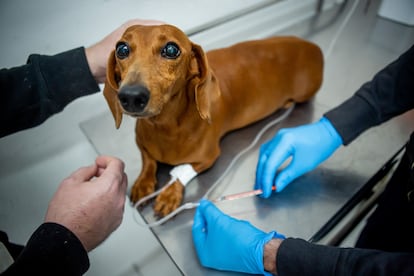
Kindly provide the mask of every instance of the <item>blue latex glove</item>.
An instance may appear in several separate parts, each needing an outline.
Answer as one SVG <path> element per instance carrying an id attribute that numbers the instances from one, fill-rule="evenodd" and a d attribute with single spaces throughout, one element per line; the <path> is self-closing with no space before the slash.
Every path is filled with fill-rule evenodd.
<path id="1" fill-rule="evenodd" d="M 276 185 L 276 191 L 280 192 L 292 181 L 303 174 L 312 170 L 329 157 L 343 144 L 342 139 L 328 119 L 322 117 L 318 122 L 293 128 L 284 129 L 280 130 L 274 138 L 261 146 L 259 156 L 256 172 L 256 178 L 255 189 L 263 189 L 262 197 L 267 198 L 272 194 L 272 186 Z M 293 157 L 288 166 L 278 173 L 277 170 L 289 157 Z"/>
<path id="2" fill-rule="evenodd" d="M 192 231 L 194 244 L 199 260 L 203 266 L 220 270 L 241 272 L 255 274 L 272 275 L 264 271 L 263 258 L 264 245 L 273 238 L 280 238 L 284 239 L 285 237 L 275 232 L 266 233 L 256 228 L 248 222 L 235 219 L 223 213 L 213 204 L 210 201 L 202 200 L 195 213 Z"/>

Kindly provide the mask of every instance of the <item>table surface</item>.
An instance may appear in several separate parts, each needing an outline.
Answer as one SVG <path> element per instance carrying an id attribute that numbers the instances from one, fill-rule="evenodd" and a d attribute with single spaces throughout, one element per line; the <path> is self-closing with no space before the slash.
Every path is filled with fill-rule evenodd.
<path id="1" fill-rule="evenodd" d="M 307 240 L 321 228 L 346 202 L 353 195 L 366 183 L 369 179 L 402 145 L 408 135 L 399 139 L 385 135 L 391 130 L 393 126 L 384 126 L 376 133 L 368 134 L 368 138 L 359 140 L 352 144 L 345 150 L 340 150 L 331 158 L 316 169 L 301 177 L 286 187 L 284 191 L 273 195 L 268 199 L 253 197 L 230 201 L 218 202 L 217 206 L 225 213 L 237 218 L 247 220 L 257 227 L 265 231 L 276 230 L 289 236 L 303 238 Z M 265 133 L 258 145 L 241 157 L 230 171 L 223 179 L 211 195 L 210 199 L 214 199 L 220 196 L 251 190 L 253 186 L 259 145 L 274 135 L 280 128 L 294 126 L 308 122 L 313 118 L 319 118 L 324 108 L 315 103 L 310 103 L 301 106 L 297 106 L 288 118 Z M 179 269 L 186 275 L 221 275 L 221 272 L 205 269 L 199 266 L 193 246 L 191 232 L 194 210 L 186 210 L 181 213 L 163 225 L 151 229 Z M 198 201 L 222 174 L 236 154 L 248 146 L 258 132 L 271 120 L 280 116 L 280 112 L 270 118 L 245 129 L 232 133 L 224 138 L 222 144 L 223 153 L 212 169 L 200 175 L 187 186 L 184 202 L 193 202 Z M 148 207 L 141 211 L 141 215 L 149 222 L 154 221 L 152 208 Z M 162 168 L 161 175 L 168 175 L 168 168 Z M 378 148 L 391 149 L 377 152 Z"/>
<path id="2" fill-rule="evenodd" d="M 411 112 L 388 123 L 369 131 L 345 148 L 341 148 L 330 158 L 316 169 L 302 176 L 287 186 L 283 192 L 274 194 L 268 199 L 254 197 L 217 203 L 218 207 L 224 212 L 237 218 L 247 220 L 257 227 L 266 231 L 276 230 L 289 236 L 302 238 L 307 240 L 314 234 L 356 193 L 367 181 L 405 142 L 410 132 L 407 123 L 414 118 L 414 113 Z M 279 128 L 295 126 L 313 121 L 321 116 L 327 107 L 313 101 L 295 107 L 291 114 L 283 121 L 266 131 L 256 146 L 242 156 L 211 194 L 211 199 L 224 195 L 251 190 L 253 186 L 259 145 L 273 136 Z M 222 275 L 222 272 L 203 268 L 199 264 L 193 246 L 191 235 L 194 209 L 184 211 L 164 224 L 151 229 L 158 240 L 179 270 L 186 275 Z M 231 133 L 223 138 L 221 145 L 223 153 L 212 168 L 193 179 L 186 187 L 184 202 L 197 202 L 222 174 L 236 154 L 249 145 L 257 134 L 264 126 L 280 116 L 284 111 L 280 111 L 269 118 L 243 129 Z M 83 127 L 89 131 L 89 137 L 99 151 L 107 146 L 108 137 L 102 125 L 112 125 L 112 118 L 109 114 L 87 122 Z M 140 164 L 139 155 L 133 150 L 133 136 L 130 130 L 133 126 L 133 120 L 127 120 L 126 126 L 117 132 L 109 134 L 115 140 L 123 139 L 131 144 L 125 147 L 124 161 L 128 164 Z M 145 207 L 140 214 L 147 222 L 155 221 L 151 207 Z M 159 174 L 161 183 L 167 183 L 169 168 L 165 166 L 160 168 Z M 127 175 L 137 175 L 136 165 L 127 167 Z"/>

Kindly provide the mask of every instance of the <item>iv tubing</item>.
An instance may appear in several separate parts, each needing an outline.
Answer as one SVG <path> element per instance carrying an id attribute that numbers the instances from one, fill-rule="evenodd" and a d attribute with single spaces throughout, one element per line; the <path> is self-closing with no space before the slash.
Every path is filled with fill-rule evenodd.
<path id="1" fill-rule="evenodd" d="M 253 148 L 257 143 L 261 137 L 268 129 L 284 120 L 284 119 L 288 117 L 294 108 L 295 104 L 292 104 L 284 113 L 263 127 L 260 132 L 256 135 L 255 139 L 250 143 L 250 145 L 237 154 L 232 160 L 231 162 L 224 172 L 214 183 L 207 191 L 202 198 L 208 198 L 210 194 L 217 186 L 223 179 L 228 173 L 233 166 L 238 160 L 241 156 Z M 135 216 L 137 212 L 133 212 L 135 221 L 140 225 L 150 228 L 161 225 L 169 220 L 178 214 L 185 210 L 195 208 L 199 206 L 199 202 L 187 202 L 179 207 L 169 214 L 155 222 L 147 223 L 144 222 L 144 224 L 137 220 Z M 175 182 L 176 178 L 172 178 L 164 187 L 149 195 L 144 197 L 134 204 L 134 209 L 136 209 L 142 204 L 152 198 L 156 196 L 173 183 Z"/>

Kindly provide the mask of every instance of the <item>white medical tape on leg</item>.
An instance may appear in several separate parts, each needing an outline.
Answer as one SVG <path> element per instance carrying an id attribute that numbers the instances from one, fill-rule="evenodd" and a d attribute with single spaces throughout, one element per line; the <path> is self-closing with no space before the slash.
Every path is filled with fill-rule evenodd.
<path id="1" fill-rule="evenodd" d="M 197 172 L 193 169 L 192 165 L 188 164 L 183 164 L 175 167 L 170 171 L 170 175 L 171 175 L 173 179 L 178 179 L 182 183 L 184 187 L 196 176 L 197 176 Z"/>

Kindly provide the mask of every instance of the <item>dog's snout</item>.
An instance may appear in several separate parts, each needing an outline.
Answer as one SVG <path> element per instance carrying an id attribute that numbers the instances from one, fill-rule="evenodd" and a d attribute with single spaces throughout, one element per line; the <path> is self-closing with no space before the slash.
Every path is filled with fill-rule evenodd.
<path id="1" fill-rule="evenodd" d="M 133 113 L 138 113 L 142 112 L 145 108 L 148 102 L 150 97 L 150 93 L 148 89 L 144 86 L 140 85 L 134 85 L 132 86 L 129 85 L 122 87 L 118 95 L 119 100 L 121 104 L 125 111 Z"/>

